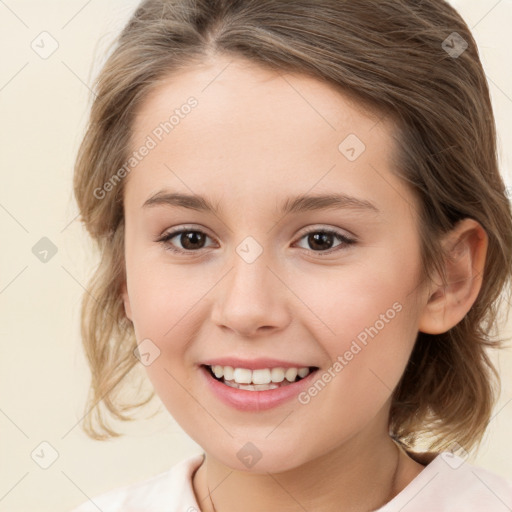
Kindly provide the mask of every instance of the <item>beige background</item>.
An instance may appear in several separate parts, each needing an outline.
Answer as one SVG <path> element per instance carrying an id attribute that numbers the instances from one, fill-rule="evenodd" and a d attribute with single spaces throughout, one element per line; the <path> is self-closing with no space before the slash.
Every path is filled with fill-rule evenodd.
<path id="1" fill-rule="evenodd" d="M 201 451 L 164 410 L 154 418 L 125 426 L 126 437 L 103 443 L 89 440 L 79 427 L 89 378 L 79 339 L 79 305 L 84 288 L 96 260 L 88 240 L 76 219 L 77 209 L 72 196 L 72 165 L 85 124 L 89 102 L 89 85 L 103 61 L 105 49 L 127 19 L 137 2 L 116 0 L 0 0 L 1 65 L 0 70 L 0 171 L 2 175 L 0 194 L 0 218 L 2 241 L 0 256 L 0 332 L 2 347 L 0 363 L 0 512 L 41 511 L 64 512 L 100 492 L 156 474 L 188 456 Z M 458 0 L 452 2 L 473 29 L 490 84 L 500 139 L 500 152 L 503 174 L 508 184 L 512 186 L 512 69 L 510 62 L 512 0 Z M 499 355 L 504 390 L 480 452 L 470 458 L 473 462 L 512 480 L 512 447 L 507 428 L 512 422 L 511 349 Z M 53 55 L 44 60 L 30 46 L 44 30 L 60 45 Z M 59 251 L 45 264 L 35 257 L 31 249 L 42 237 L 48 237 Z M 50 449 L 38 446 L 45 440 L 57 451 L 58 457 L 48 469 L 43 469 L 30 457 L 33 451 L 46 454 L 38 460 L 49 461 Z M 50 36 L 46 36 L 45 49 L 51 48 Z M 510 337 L 510 325 L 502 334 Z"/>

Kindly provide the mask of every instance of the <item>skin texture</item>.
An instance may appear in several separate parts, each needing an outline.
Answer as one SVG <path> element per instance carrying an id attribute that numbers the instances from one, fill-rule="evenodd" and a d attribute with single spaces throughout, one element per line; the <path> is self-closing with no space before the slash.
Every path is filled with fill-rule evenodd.
<path id="1" fill-rule="evenodd" d="M 450 286 L 421 282 L 420 251 L 415 199 L 393 172 L 393 125 L 361 109 L 330 86 L 303 75 L 275 73 L 242 59 L 216 55 L 203 63 L 165 79 L 139 107 L 133 129 L 132 150 L 139 148 L 153 130 L 192 95 L 199 103 L 128 175 L 124 192 L 126 283 L 123 293 L 126 314 L 133 323 L 138 342 L 149 338 L 161 353 L 146 369 L 157 394 L 177 422 L 204 450 L 207 458 L 194 477 L 194 490 L 202 510 L 212 510 L 207 494 L 210 487 L 216 511 L 313 510 L 369 510 L 379 507 L 401 490 L 424 468 L 389 440 L 387 425 L 391 394 L 406 366 L 418 331 L 443 333 L 461 320 L 477 297 L 488 242 L 481 225 L 466 218 L 446 240 L 447 247 L 457 246 L 457 258 L 447 267 Z M 397 303 L 402 307 L 311 402 L 303 405 L 294 399 L 267 411 L 241 412 L 219 401 L 204 383 L 198 365 L 206 359 L 224 356 L 271 357 L 320 367 L 320 374 L 349 349 L 353 340 Z M 380 212 L 351 209 L 313 211 L 283 216 L 276 209 L 288 196 L 336 192 L 348 194 L 372 202 Z M 217 214 L 161 205 L 143 209 L 143 202 L 162 189 L 206 196 L 221 208 Z M 188 254 L 173 254 L 157 239 L 179 227 L 205 232 L 207 238 L 183 246 L 184 238 L 176 235 L 166 246 L 192 247 Z M 357 241 L 347 246 L 332 236 L 318 246 L 305 233 L 306 228 L 332 229 Z M 337 148 L 349 134 L 355 134 L 367 148 L 352 162 Z M 250 265 L 235 250 L 248 235 L 255 239 L 264 252 Z M 250 441 L 263 456 L 252 468 L 246 467 L 236 455 Z"/>

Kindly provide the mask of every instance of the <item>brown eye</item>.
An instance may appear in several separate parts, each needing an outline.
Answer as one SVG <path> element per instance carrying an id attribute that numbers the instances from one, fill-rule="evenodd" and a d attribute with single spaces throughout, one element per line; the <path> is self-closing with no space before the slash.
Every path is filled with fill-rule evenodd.
<path id="1" fill-rule="evenodd" d="M 205 234 L 195 231 L 191 231 L 189 232 L 182 232 L 180 236 L 179 240 L 185 250 L 192 250 L 200 248 L 204 245 L 205 239 Z"/>
<path id="2" fill-rule="evenodd" d="M 313 233 L 308 235 L 307 234 L 307 239 L 308 243 L 312 249 L 317 250 L 315 249 L 322 250 L 328 250 L 333 246 L 334 240 L 333 241 L 334 236 L 332 234 L 322 233 Z"/>
<path id="3" fill-rule="evenodd" d="M 356 241 L 338 232 L 330 230 L 315 229 L 308 232 L 301 237 L 301 240 L 306 238 L 307 245 L 306 249 L 310 249 L 315 252 L 326 252 L 328 251 L 333 252 L 344 247 L 354 244 Z M 334 247 L 333 251 L 329 251 L 333 248 L 334 240 L 337 239 L 341 242 Z"/>
<path id="4" fill-rule="evenodd" d="M 158 241 L 164 244 L 167 249 L 173 252 L 183 253 L 188 252 L 196 252 L 205 247 L 205 242 L 208 237 L 204 232 L 197 230 L 179 230 L 167 234 Z M 171 240 L 176 238 L 181 246 L 176 247 L 175 243 L 171 243 Z"/>

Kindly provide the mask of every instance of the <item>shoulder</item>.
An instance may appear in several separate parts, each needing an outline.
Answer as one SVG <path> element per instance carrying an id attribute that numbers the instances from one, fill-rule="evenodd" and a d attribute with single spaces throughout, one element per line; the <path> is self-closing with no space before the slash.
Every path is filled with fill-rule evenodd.
<path id="1" fill-rule="evenodd" d="M 434 510 L 438 512 L 450 511 L 479 512 L 510 512 L 512 508 L 512 483 L 502 477 L 482 468 L 472 465 L 464 459 L 449 452 L 442 452 L 435 457 L 413 481 L 378 512 L 430 512 Z"/>
<path id="2" fill-rule="evenodd" d="M 112 512 L 146 512 L 161 511 L 164 507 L 168 512 L 193 510 L 197 505 L 192 486 L 192 475 L 203 461 L 203 454 L 192 456 L 177 463 L 168 470 L 136 483 L 115 488 L 94 497 L 75 508 L 70 512 Z"/>

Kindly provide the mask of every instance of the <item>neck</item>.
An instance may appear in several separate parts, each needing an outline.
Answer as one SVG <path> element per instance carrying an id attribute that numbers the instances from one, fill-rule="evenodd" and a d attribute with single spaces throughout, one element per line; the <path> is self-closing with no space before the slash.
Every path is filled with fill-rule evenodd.
<path id="1" fill-rule="evenodd" d="M 261 474 L 232 470 L 207 453 L 204 462 L 194 475 L 193 484 L 201 510 L 205 512 L 234 512 L 242 508 L 245 512 L 278 509 L 282 512 L 294 512 L 309 510 L 323 512 L 340 511 L 340 503 L 344 511 L 365 511 L 377 509 L 393 498 L 423 467 L 415 463 L 386 435 L 372 441 L 355 439 L 350 443 L 300 466 L 283 472 Z M 418 465 L 413 472 L 410 463 Z"/>

